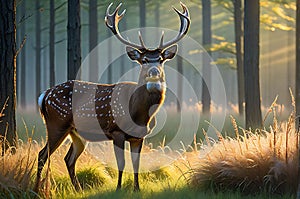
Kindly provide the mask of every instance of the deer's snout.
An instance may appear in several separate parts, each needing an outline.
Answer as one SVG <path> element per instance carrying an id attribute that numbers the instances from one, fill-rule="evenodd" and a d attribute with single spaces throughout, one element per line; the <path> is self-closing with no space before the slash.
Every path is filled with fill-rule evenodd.
<path id="1" fill-rule="evenodd" d="M 148 70 L 147 75 L 148 73 L 148 77 L 160 77 L 160 70 L 156 67 L 154 67 L 156 66 L 152 67 Z"/>

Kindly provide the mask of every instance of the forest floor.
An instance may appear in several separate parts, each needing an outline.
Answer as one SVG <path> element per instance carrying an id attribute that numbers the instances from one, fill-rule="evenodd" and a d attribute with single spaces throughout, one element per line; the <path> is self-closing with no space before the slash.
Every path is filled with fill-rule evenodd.
<path id="1" fill-rule="evenodd" d="M 248 188 L 235 180 L 241 176 L 228 175 L 227 178 L 231 178 L 236 184 L 232 186 L 219 186 L 218 177 L 214 176 L 214 172 L 221 176 L 223 172 L 231 172 L 224 163 L 236 158 L 234 154 L 229 153 L 234 151 L 240 157 L 235 162 L 243 165 L 244 160 L 249 159 L 245 153 L 245 159 L 238 152 L 240 150 L 237 144 L 237 139 L 226 139 L 208 150 L 202 149 L 198 151 L 186 152 L 182 153 L 168 165 L 160 168 L 156 160 L 149 160 L 146 162 L 152 166 L 151 171 L 141 169 L 140 178 L 140 192 L 133 192 L 133 176 L 129 169 L 124 173 L 122 187 L 120 191 L 115 191 L 117 180 L 117 174 L 116 165 L 109 165 L 102 163 L 91 153 L 89 147 L 80 157 L 77 162 L 77 176 L 83 188 L 83 192 L 75 192 L 70 180 L 63 158 L 68 150 L 70 143 L 67 142 L 60 147 L 51 157 L 50 167 L 45 166 L 43 174 L 42 188 L 39 194 L 41 198 L 139 198 L 210 198 L 214 199 L 237 198 L 254 198 L 258 199 L 277 198 L 284 198 L 289 199 L 294 198 L 292 193 L 286 190 L 277 193 L 266 190 L 255 190 L 251 193 L 243 191 Z M 20 143 L 20 147 L 16 151 L 15 155 L 6 154 L 3 158 L 0 158 L 0 198 L 32 198 L 37 195 L 31 191 L 34 185 L 37 165 L 36 162 L 37 153 L 42 148 L 43 144 L 30 141 L 24 144 Z M 252 161 L 256 162 L 261 169 L 270 164 L 267 157 L 271 152 L 265 149 L 269 147 L 264 141 L 275 135 L 273 133 L 265 136 L 256 137 L 251 140 L 254 144 L 259 141 L 267 147 L 259 146 L 258 156 L 252 155 Z M 244 172 L 252 168 L 245 165 L 245 169 L 231 163 L 229 163 L 230 169 L 237 170 L 241 173 L 245 173 L 245 179 L 252 175 L 256 175 L 257 170 Z M 175 153 L 160 149 L 156 150 L 144 146 L 142 156 L 150 151 L 160 152 L 155 154 L 159 160 L 158 154 L 165 155 L 167 152 L 169 157 L 175 157 Z M 295 152 L 288 152 L 293 155 L 287 164 L 291 171 L 291 176 L 297 167 L 295 160 Z M 113 153 L 105 153 L 106 159 L 116 160 Z M 102 147 L 107 149 L 112 148 L 112 143 L 102 143 Z M 129 160 L 129 151 L 126 155 L 128 167 L 132 166 Z M 271 174 L 270 170 L 262 174 L 265 177 Z M 278 145 L 283 157 L 285 156 L 284 150 Z M 283 162 L 279 156 L 277 161 L 273 165 Z M 283 173 L 285 177 L 293 179 L 289 174 Z M 227 149 L 227 152 L 220 151 L 225 145 Z M 280 142 L 285 143 L 282 136 L 281 138 L 278 134 Z M 224 184 L 229 180 L 223 175 Z M 219 165 L 222 163 L 221 168 L 217 168 L 213 165 Z M 290 139 L 295 141 L 295 137 L 291 135 Z M 275 169 L 271 164 L 269 170 Z M 223 158 L 217 157 L 220 153 Z M 256 153 L 251 148 L 251 153 Z M 142 163 L 147 160 L 142 158 Z M 210 180 L 206 177 L 210 174 Z M 197 181 L 200 177 L 203 181 Z M 246 139 L 244 142 L 250 144 Z M 282 184 L 287 184 L 282 180 Z M 287 186 L 292 186 L 288 182 Z M 245 147 L 242 143 L 241 148 Z M 207 186 L 207 183 L 212 185 Z"/>
<path id="2" fill-rule="evenodd" d="M 121 190 L 116 192 L 117 176 L 116 163 L 111 142 L 102 142 L 95 145 L 89 145 L 86 150 L 79 158 L 76 165 L 77 176 L 83 188 L 82 192 L 75 192 L 70 180 L 64 160 L 65 155 L 70 145 L 68 140 L 52 155 L 50 164 L 46 164 L 43 173 L 43 178 L 39 195 L 31 191 L 34 185 L 37 166 L 37 154 L 45 144 L 43 139 L 36 141 L 32 138 L 42 135 L 44 131 L 44 127 L 39 117 L 32 125 L 21 118 L 17 120 L 24 126 L 18 130 L 22 132 L 18 147 L 13 156 L 9 151 L 0 158 L 0 198 L 33 198 L 37 196 L 41 198 L 153 198 L 210 198 L 214 199 L 237 198 L 254 198 L 258 199 L 277 198 L 294 198 L 295 188 L 297 184 L 298 162 L 298 136 L 294 129 L 294 118 L 292 113 L 286 122 L 279 122 L 274 116 L 270 127 L 252 132 L 240 128 L 232 116 L 226 122 L 231 124 L 230 136 L 216 132 L 217 136 L 216 141 L 204 135 L 201 142 L 195 136 L 194 145 L 184 146 L 179 150 L 173 150 L 168 147 L 164 146 L 165 140 L 161 141 L 157 147 L 148 142 L 143 147 L 141 156 L 140 181 L 141 192 L 133 192 L 133 178 L 128 144 L 126 147 L 126 166 Z M 22 118 L 33 118 L 29 114 Z"/>
<path id="3" fill-rule="evenodd" d="M 194 152 L 190 152 L 184 155 L 184 159 L 180 159 L 174 162 L 170 165 L 153 171 L 140 173 L 140 192 L 133 192 L 133 175 L 126 171 L 123 177 L 122 190 L 115 192 L 117 180 L 117 171 L 100 163 L 92 156 L 87 151 L 82 155 L 78 161 L 77 176 L 83 188 L 83 192 L 76 192 L 73 188 L 65 166 L 62 157 L 65 153 L 68 147 L 64 144 L 51 158 L 51 165 L 48 173 L 44 171 L 44 180 L 42 186 L 43 188 L 39 194 L 40 198 L 64 198 L 68 199 L 79 198 L 107 198 L 111 199 L 126 198 L 130 199 L 141 198 L 198 198 L 221 199 L 243 198 L 248 199 L 253 198 L 260 199 L 275 198 L 291 199 L 295 197 L 288 194 L 278 195 L 270 194 L 266 192 L 255 193 L 253 195 L 231 190 L 217 192 L 211 189 L 200 190 L 190 187 L 187 182 L 190 170 L 187 161 L 198 157 L 198 153 Z M 16 154 L 20 158 L 15 158 L 6 156 L 6 167 L 2 163 L 1 167 L 7 172 L 5 176 L 10 176 L 11 172 L 20 174 L 26 178 L 26 174 L 30 173 L 27 186 L 23 184 L 20 188 L 17 184 L 25 183 L 23 178 L 19 183 L 16 182 L 20 179 L 15 175 L 15 182 L 12 179 L 5 181 L 5 178 L 0 177 L 1 185 L 1 189 L 0 198 L 34 198 L 36 195 L 30 191 L 34 184 L 34 180 L 37 166 L 34 162 L 34 156 L 29 156 L 29 161 L 25 160 L 29 155 L 23 152 L 31 150 L 30 154 L 36 154 L 40 147 L 32 145 L 30 148 L 26 143 L 21 153 L 18 149 Z M 23 165 L 22 173 L 16 166 L 11 167 L 12 162 Z"/>

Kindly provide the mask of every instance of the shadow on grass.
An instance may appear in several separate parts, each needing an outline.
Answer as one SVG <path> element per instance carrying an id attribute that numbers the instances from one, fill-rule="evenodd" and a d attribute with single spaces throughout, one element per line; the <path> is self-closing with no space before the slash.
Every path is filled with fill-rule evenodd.
<path id="1" fill-rule="evenodd" d="M 208 192 L 194 190 L 187 187 L 176 189 L 177 190 L 171 189 L 165 190 L 158 192 L 149 192 L 141 190 L 141 192 L 133 192 L 128 190 L 114 191 L 103 192 L 101 193 L 88 196 L 87 198 L 93 199 L 100 198 L 118 199 L 120 198 L 133 199 L 137 198 L 137 199 L 141 198 L 158 199 L 156 198 L 162 199 L 166 198 L 167 199 L 191 199 L 198 198 L 207 199 L 205 198 L 212 199 L 253 199 L 251 198 L 260 199 L 291 199 L 295 197 L 291 196 L 277 196 L 265 194 L 249 195 L 244 195 L 238 192 L 225 192 L 215 193 L 207 191 Z"/>

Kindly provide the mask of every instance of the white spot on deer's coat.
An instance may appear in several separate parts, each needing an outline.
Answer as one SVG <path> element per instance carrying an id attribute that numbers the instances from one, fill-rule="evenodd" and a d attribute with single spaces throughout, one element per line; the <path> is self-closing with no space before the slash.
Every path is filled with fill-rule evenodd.
<path id="1" fill-rule="evenodd" d="M 42 107 L 42 103 L 46 93 L 45 91 L 39 96 L 38 100 L 38 104 L 41 108 Z M 48 103 L 49 103 L 49 102 L 48 101 Z"/>

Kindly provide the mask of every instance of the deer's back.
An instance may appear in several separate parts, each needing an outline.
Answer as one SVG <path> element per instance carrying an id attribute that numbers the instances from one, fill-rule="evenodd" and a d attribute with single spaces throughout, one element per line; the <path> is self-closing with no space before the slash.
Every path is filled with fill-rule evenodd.
<path id="1" fill-rule="evenodd" d="M 41 112 L 44 117 L 46 125 L 54 125 L 61 129 L 76 128 L 80 135 L 86 139 L 92 141 L 112 138 L 110 133 L 117 130 L 128 134 L 129 137 L 141 137 L 146 135 L 148 131 L 147 127 L 149 118 L 149 114 L 146 106 L 149 106 L 146 96 L 138 93 L 136 97 L 132 94 L 136 91 L 137 84 L 133 82 L 125 82 L 114 84 L 99 84 L 74 80 L 63 83 L 49 89 L 40 96 L 43 97 L 40 105 Z M 136 124 L 136 121 L 132 121 L 132 116 L 135 112 L 139 114 L 138 118 L 143 118 L 144 124 Z M 140 104 L 136 103 L 137 100 L 145 104 Z M 130 104 L 132 101 L 134 105 Z"/>

